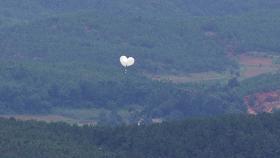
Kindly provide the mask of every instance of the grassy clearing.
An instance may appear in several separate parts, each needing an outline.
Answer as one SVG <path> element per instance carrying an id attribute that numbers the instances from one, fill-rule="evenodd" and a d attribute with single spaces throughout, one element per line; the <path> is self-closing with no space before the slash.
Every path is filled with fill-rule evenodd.
<path id="1" fill-rule="evenodd" d="M 244 79 L 254 77 L 263 74 L 270 73 L 274 73 L 280 70 L 280 65 L 274 62 L 274 57 L 268 56 L 247 55 L 246 55 L 241 55 L 238 57 L 238 61 L 239 63 L 241 68 L 240 71 L 240 75 L 241 79 Z"/>
<path id="2" fill-rule="evenodd" d="M 119 111 L 113 110 L 114 109 L 110 110 L 100 108 L 80 109 L 65 109 L 61 108 L 57 109 L 54 109 L 51 114 L 45 115 L 19 115 L 15 114 L 7 115 L 0 115 L 0 117 L 5 118 L 14 118 L 18 120 L 25 120 L 23 121 L 30 120 L 40 121 L 51 122 L 65 122 L 70 124 L 83 125 L 95 125 L 99 124 L 101 125 L 105 124 L 109 124 L 113 125 L 117 123 L 121 123 L 126 124 L 136 123 L 141 117 L 141 112 L 144 110 L 139 107 L 140 106 L 135 106 L 130 108 L 118 110 Z"/>
<path id="3" fill-rule="evenodd" d="M 222 80 L 226 80 L 230 78 L 230 74 L 227 72 L 220 73 L 211 71 L 211 72 L 192 73 L 191 73 L 176 75 L 145 75 L 154 80 L 155 80 L 171 82 L 176 83 L 185 83 L 198 82 L 209 81 Z"/>
<path id="4" fill-rule="evenodd" d="M 270 73 L 274 73 L 278 71 L 280 71 L 280 59 L 279 57 L 271 56 L 267 56 L 247 54 L 243 54 L 233 58 L 233 60 L 236 60 L 240 67 L 239 72 L 240 76 L 239 76 L 241 80 L 257 76 L 263 74 Z M 167 81 L 165 82 L 182 83 L 202 82 L 217 81 L 224 81 L 229 79 L 233 76 L 232 75 L 231 73 L 227 71 L 223 72 L 218 72 L 211 71 L 207 72 L 195 73 L 190 73 L 175 75 L 159 75 L 145 74 L 145 76 L 154 80 Z"/>
<path id="5" fill-rule="evenodd" d="M 65 122 L 71 124 L 79 123 L 77 122 L 78 121 L 71 118 L 67 117 L 66 117 L 59 115 L 0 115 L 1 118 L 14 118 L 18 120 L 25 120 L 23 121 L 32 120 L 38 121 L 53 122 Z"/>

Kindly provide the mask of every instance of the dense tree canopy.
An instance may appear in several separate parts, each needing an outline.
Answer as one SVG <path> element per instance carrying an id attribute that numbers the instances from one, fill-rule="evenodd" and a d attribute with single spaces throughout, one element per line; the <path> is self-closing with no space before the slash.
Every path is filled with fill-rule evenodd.
<path id="1" fill-rule="evenodd" d="M 158 74 L 184 74 L 194 72 L 200 72 L 215 71 L 220 72 L 232 70 L 238 71 L 239 66 L 233 59 L 228 57 L 228 47 L 232 47 L 234 55 L 250 51 L 261 51 L 265 54 L 277 54 L 279 50 L 279 2 L 275 0 L 264 1 L 260 0 L 241 1 L 225 0 L 208 1 L 176 0 L 172 1 L 148 0 L 137 1 L 121 0 L 117 2 L 109 2 L 98 0 L 86 0 L 79 2 L 72 0 L 62 0 L 58 1 L 46 0 L 27 0 L 23 2 L 19 0 L 1 0 L 0 6 L 0 113 L 49 113 L 55 109 L 60 108 L 70 109 L 91 108 L 110 110 L 116 114 L 120 111 L 134 111 L 135 118 L 144 117 L 151 118 L 155 117 L 172 118 L 183 118 L 187 116 L 201 116 L 246 111 L 242 103 L 242 97 L 246 94 L 270 89 L 279 83 L 279 74 L 256 78 L 239 84 L 237 78 L 226 84 L 221 83 L 212 85 L 203 88 L 190 85 L 184 86 L 152 81 L 142 75 L 147 73 Z M 124 54 L 133 56 L 137 59 L 135 66 L 129 70 L 129 75 L 124 76 L 118 62 L 119 56 Z"/>
<path id="2" fill-rule="evenodd" d="M 27 122 L 16 121 L 12 119 L 8 120 L 0 119 L 0 132 L 1 156 L 9 158 L 58 157 L 56 158 L 73 157 L 83 158 L 94 157 L 98 158 L 107 157 L 117 157 L 128 158 L 132 157 L 139 158 L 154 158 L 158 157 L 173 158 L 184 158 L 188 157 L 197 158 L 203 158 L 207 157 L 214 158 L 222 158 L 227 157 L 231 158 L 240 157 L 252 158 L 259 157 L 267 157 L 275 158 L 279 156 L 279 130 L 279 123 L 280 115 L 279 113 L 271 115 L 269 114 L 264 114 L 256 116 L 229 116 L 207 119 L 191 119 L 181 122 L 174 122 L 151 125 L 113 127 L 95 127 L 83 126 L 85 127 L 72 126 L 61 123 L 49 124 L 31 121 Z"/>

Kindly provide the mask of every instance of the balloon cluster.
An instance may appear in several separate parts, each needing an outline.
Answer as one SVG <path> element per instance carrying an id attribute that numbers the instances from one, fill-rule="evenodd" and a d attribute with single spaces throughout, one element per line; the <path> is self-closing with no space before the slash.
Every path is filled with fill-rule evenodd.
<path id="1" fill-rule="evenodd" d="M 121 56 L 120 58 L 120 62 L 123 67 L 125 68 L 124 70 L 125 74 L 127 71 L 127 67 L 131 66 L 135 63 L 135 59 L 132 57 Z"/>
<path id="2" fill-rule="evenodd" d="M 135 63 L 135 59 L 132 57 L 128 57 L 128 58 L 125 56 L 121 56 L 120 58 L 120 62 L 122 65 L 122 66 L 126 68 L 127 67 L 131 66 Z"/>

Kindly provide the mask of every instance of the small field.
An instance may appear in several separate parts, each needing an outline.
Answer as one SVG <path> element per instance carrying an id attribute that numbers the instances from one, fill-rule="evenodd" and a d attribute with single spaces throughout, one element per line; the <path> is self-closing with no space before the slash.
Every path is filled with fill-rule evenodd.
<path id="1" fill-rule="evenodd" d="M 141 119 L 140 114 L 142 110 L 140 107 L 135 106 L 128 109 L 115 110 L 101 109 L 103 108 L 98 109 L 94 108 L 88 109 L 53 109 L 53 110 L 50 114 L 46 115 L 4 115 L 0 115 L 0 118 L 13 118 L 17 120 L 21 120 L 26 121 L 28 120 L 43 121 L 51 123 L 52 122 L 65 122 L 71 124 L 75 124 L 81 126 L 86 125 L 90 125 L 94 126 L 98 124 L 100 125 L 109 124 L 113 125 L 120 122 L 124 124 L 128 124 L 137 123 L 138 120 Z"/>
<path id="2" fill-rule="evenodd" d="M 241 80 L 257 76 L 262 74 L 269 73 L 274 73 L 280 71 L 280 64 L 275 64 L 279 62 L 274 62 L 274 57 L 272 56 L 261 56 L 245 54 L 243 54 L 232 58 L 238 62 L 240 66 L 239 75 Z M 176 75 L 160 75 L 144 74 L 148 77 L 154 80 L 164 81 L 176 83 L 181 83 L 200 82 L 210 81 L 227 80 L 229 79 L 233 76 L 228 72 L 224 72 L 220 73 L 216 72 L 202 72 L 200 73 L 192 73 Z"/>
<path id="3" fill-rule="evenodd" d="M 38 121 L 42 121 L 50 123 L 53 122 L 65 122 L 70 124 L 85 125 L 95 125 L 97 124 L 96 121 L 92 120 L 80 120 L 69 117 L 67 117 L 60 115 L 0 115 L 0 118 L 13 118 L 17 120 L 21 120 L 26 121 L 31 120 Z"/>
<path id="4" fill-rule="evenodd" d="M 42 121 L 51 122 L 62 122 L 73 123 L 74 121 L 73 119 L 58 115 L 0 115 L 1 118 L 14 118 L 18 120 L 25 120 L 23 121 L 30 120 Z"/>
<path id="5" fill-rule="evenodd" d="M 148 77 L 153 79 L 154 80 L 164 81 L 168 82 L 179 83 L 186 83 L 195 82 L 208 81 L 221 80 L 228 79 L 230 75 L 225 72 L 226 73 L 208 72 L 204 72 L 200 73 L 192 73 L 188 74 L 172 75 L 147 75 Z"/>
<path id="6" fill-rule="evenodd" d="M 274 64 L 273 61 L 273 57 L 267 57 L 248 55 L 244 54 L 239 56 L 238 57 L 238 63 L 239 63 L 241 67 L 241 71 L 240 74 L 242 79 L 254 77 L 262 74 L 269 73 L 278 72 L 276 71 L 280 70 L 280 65 L 278 64 Z"/>

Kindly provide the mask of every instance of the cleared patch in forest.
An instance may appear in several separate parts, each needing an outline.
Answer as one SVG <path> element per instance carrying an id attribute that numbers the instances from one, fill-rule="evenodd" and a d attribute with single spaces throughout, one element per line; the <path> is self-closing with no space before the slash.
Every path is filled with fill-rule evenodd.
<path id="1" fill-rule="evenodd" d="M 70 124 L 85 125 L 96 125 L 97 123 L 96 121 L 92 120 L 78 120 L 68 117 L 67 117 L 60 115 L 0 115 L 1 118 L 13 118 L 17 120 L 21 120 L 25 121 L 29 120 L 40 121 L 49 122 L 47 123 L 56 122 L 65 122 Z"/>
<path id="2" fill-rule="evenodd" d="M 280 108 L 280 91 L 270 91 L 272 92 L 267 92 L 257 93 L 250 95 L 244 97 L 244 101 L 247 106 L 247 112 L 250 114 L 256 115 L 256 114 L 265 112 L 270 113 L 274 111 L 272 110 L 276 110 Z"/>
<path id="3" fill-rule="evenodd" d="M 146 74 L 146 76 L 154 80 L 170 82 L 178 83 L 182 83 L 197 82 L 204 81 L 221 80 L 228 79 L 230 75 L 225 72 L 226 73 L 210 72 L 203 72 L 199 73 L 192 73 L 176 75 L 158 75 Z"/>
<path id="4" fill-rule="evenodd" d="M 141 111 L 142 111 L 141 107 L 137 106 L 134 106 L 127 109 L 115 110 L 111 110 L 102 108 L 76 109 L 67 109 L 63 108 L 53 109 L 51 113 L 47 115 L 39 115 L 41 114 L 35 115 L 27 115 L 29 114 L 23 115 L 14 114 L 8 115 L 3 115 L 5 114 L 0 115 L 0 118 L 13 118 L 17 120 L 21 120 L 25 121 L 29 120 L 49 122 L 65 122 L 71 124 L 75 124 L 80 126 L 87 125 L 95 126 L 96 125 L 102 125 L 106 124 L 115 125 L 119 123 L 127 124 L 131 124 L 136 123 L 141 117 Z"/>
<path id="5" fill-rule="evenodd" d="M 255 77 L 256 76 L 267 73 L 271 73 L 276 72 L 280 70 L 280 65 L 278 64 L 274 64 L 273 57 L 274 56 L 258 56 L 254 55 L 242 54 L 237 57 L 238 59 L 238 63 L 240 64 L 241 68 L 240 75 L 242 79 L 247 78 Z"/>
<path id="6" fill-rule="evenodd" d="M 242 54 L 231 58 L 236 61 L 240 65 L 239 76 L 241 80 L 257 76 L 262 74 L 269 73 L 274 73 L 280 71 L 280 65 L 278 60 L 277 61 L 274 59 L 279 59 L 280 60 L 277 56 L 259 55 L 257 53 L 253 55 L 249 53 L 245 53 L 247 54 Z M 212 72 L 191 73 L 175 75 L 163 75 L 145 74 L 145 76 L 154 80 L 165 81 L 167 82 L 180 83 L 201 82 L 208 81 L 223 80 L 227 80 L 234 76 L 229 72 L 228 71 L 220 73 L 218 72 L 210 71 Z"/>

